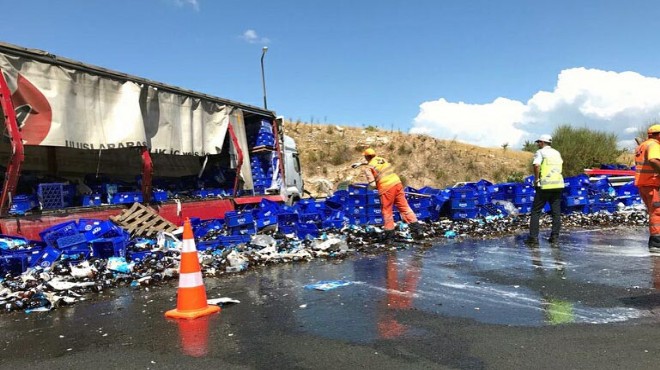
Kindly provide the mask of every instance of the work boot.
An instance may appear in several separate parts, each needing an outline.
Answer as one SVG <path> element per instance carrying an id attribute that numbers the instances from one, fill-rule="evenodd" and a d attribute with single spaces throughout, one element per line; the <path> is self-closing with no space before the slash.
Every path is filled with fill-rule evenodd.
<path id="1" fill-rule="evenodd" d="M 387 242 L 392 240 L 395 236 L 395 231 L 393 230 L 386 230 L 381 234 L 381 238 L 383 242 Z"/>
<path id="2" fill-rule="evenodd" d="M 413 238 L 418 238 L 423 237 L 423 227 L 419 222 L 415 222 L 408 225 L 410 230 L 410 233 Z"/>
<path id="3" fill-rule="evenodd" d="M 524 243 L 530 246 L 537 246 L 539 245 L 539 241 L 538 238 L 532 237 L 530 236 L 525 239 Z"/>

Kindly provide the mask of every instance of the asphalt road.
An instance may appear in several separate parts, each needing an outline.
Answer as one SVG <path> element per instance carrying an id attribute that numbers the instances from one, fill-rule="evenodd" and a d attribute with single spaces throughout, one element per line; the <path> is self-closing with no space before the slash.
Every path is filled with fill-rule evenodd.
<path id="1" fill-rule="evenodd" d="M 224 306 L 219 314 L 191 321 L 166 321 L 164 312 L 176 306 L 176 284 L 139 290 L 119 288 L 73 306 L 46 312 L 0 314 L 0 369 L 191 369 L 214 368 L 249 369 L 349 369 L 353 368 L 402 369 L 546 369 L 568 368 L 591 369 L 660 369 L 660 256 L 650 256 L 645 247 L 647 235 L 643 228 L 622 228 L 609 230 L 576 232 L 563 236 L 557 248 L 543 242 L 538 248 L 526 247 L 519 238 L 444 242 L 425 249 L 413 248 L 372 256 L 355 256 L 342 261 L 319 261 L 271 266 L 236 275 L 205 279 L 208 298 L 232 297 L 241 303 Z M 309 286 L 322 281 L 342 281 L 346 285 L 323 291 Z"/>

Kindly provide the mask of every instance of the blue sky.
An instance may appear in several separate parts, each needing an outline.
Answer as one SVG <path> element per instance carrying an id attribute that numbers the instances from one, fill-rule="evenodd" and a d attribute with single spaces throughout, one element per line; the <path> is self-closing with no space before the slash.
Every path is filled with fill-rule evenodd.
<path id="1" fill-rule="evenodd" d="M 371 125 L 420 133 L 495 147 L 505 143 L 517 146 L 564 123 L 617 133 L 623 145 L 629 144 L 636 130 L 660 118 L 660 2 L 632 0 L 532 1 L 458 0 L 394 0 L 272 1 L 170 0 L 58 1 L 36 0 L 10 1 L 0 0 L 3 9 L 11 9 L 10 16 L 4 16 L 0 40 L 26 47 L 42 49 L 61 56 L 257 106 L 263 106 L 260 63 L 262 46 L 268 46 L 265 62 L 268 108 L 292 120 L 359 126 Z"/>

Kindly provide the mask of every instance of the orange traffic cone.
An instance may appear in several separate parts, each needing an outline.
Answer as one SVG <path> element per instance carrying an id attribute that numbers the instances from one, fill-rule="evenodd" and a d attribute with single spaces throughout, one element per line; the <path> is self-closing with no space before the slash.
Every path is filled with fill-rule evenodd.
<path id="1" fill-rule="evenodd" d="M 165 316 L 169 318 L 178 318 L 193 319 L 220 311 L 220 307 L 216 306 L 208 305 L 206 293 L 204 285 L 193 234 L 189 219 L 186 219 L 184 223 L 184 229 L 181 255 L 180 268 L 179 284 L 177 296 L 177 308 L 166 312 Z"/>

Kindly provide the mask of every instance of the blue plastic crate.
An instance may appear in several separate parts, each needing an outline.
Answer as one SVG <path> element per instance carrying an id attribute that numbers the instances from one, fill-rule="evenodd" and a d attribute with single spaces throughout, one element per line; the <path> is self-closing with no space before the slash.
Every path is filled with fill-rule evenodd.
<path id="1" fill-rule="evenodd" d="M 256 226 L 252 223 L 248 225 L 229 227 L 228 226 L 228 230 L 231 235 L 252 235 L 256 234 Z"/>
<path id="2" fill-rule="evenodd" d="M 432 206 L 432 198 L 428 197 L 419 197 L 421 198 L 413 197 L 409 197 L 408 202 L 410 207 L 414 210 L 426 209 Z"/>
<path id="3" fill-rule="evenodd" d="M 322 221 L 322 217 L 320 213 L 301 213 L 303 214 L 299 214 L 299 217 L 300 223 L 311 223 L 318 222 Z"/>
<path id="4" fill-rule="evenodd" d="M 353 185 L 349 185 L 348 188 L 348 195 L 366 195 L 370 192 L 374 193 L 372 192 L 374 191 L 367 188 L 367 184 L 358 184 L 358 186 Z M 335 194 L 337 193 L 336 191 Z"/>
<path id="5" fill-rule="evenodd" d="M 477 193 L 475 188 L 465 186 L 463 187 L 450 188 L 451 194 L 450 198 L 451 196 L 452 201 L 456 199 L 457 200 L 463 200 L 476 199 L 476 197 Z"/>
<path id="6" fill-rule="evenodd" d="M 91 240 L 102 237 L 116 227 L 111 221 L 104 220 L 88 219 L 78 219 L 78 231 L 86 236 L 87 240 Z"/>
<path id="7" fill-rule="evenodd" d="M 530 213 L 532 208 L 532 204 L 530 203 L 527 203 L 523 204 L 517 204 L 515 205 L 518 210 L 519 214 L 526 214 Z"/>
<path id="8" fill-rule="evenodd" d="M 610 213 L 613 213 L 617 211 L 617 204 L 615 203 L 596 203 L 589 206 L 590 208 L 589 207 L 590 212 L 595 213 L 601 211 L 606 211 Z"/>
<path id="9" fill-rule="evenodd" d="M 14 214 L 21 215 L 33 209 L 38 208 L 39 202 L 36 196 L 32 195 L 17 195 L 12 198 L 12 202 L 9 211 L 10 214 Z"/>
<path id="10" fill-rule="evenodd" d="M 425 221 L 430 220 L 432 216 L 431 213 L 428 208 L 426 208 L 424 209 L 416 210 L 415 213 L 417 217 L 418 220 L 422 220 Z"/>
<path id="11" fill-rule="evenodd" d="M 341 219 L 327 219 L 322 221 L 321 225 L 323 229 L 341 229 L 344 225 L 345 222 L 343 218 Z M 381 219 L 382 221 L 382 216 Z"/>
<path id="12" fill-rule="evenodd" d="M 67 205 L 65 205 L 64 187 L 67 184 L 61 183 L 44 183 L 37 186 L 37 193 L 38 197 L 43 209 L 56 209 L 63 208 Z"/>
<path id="13" fill-rule="evenodd" d="M 277 224 L 277 217 L 276 215 L 272 215 L 270 216 L 259 216 L 255 217 L 256 223 L 257 228 L 260 229 L 264 227 L 272 225 Z"/>
<path id="14" fill-rule="evenodd" d="M 584 196 L 562 196 L 562 203 L 569 207 L 574 206 L 583 205 L 587 205 L 588 203 L 588 197 Z"/>
<path id="15" fill-rule="evenodd" d="M 62 249 L 62 254 L 60 257 L 62 260 L 75 261 L 77 262 L 89 259 L 92 254 L 92 250 L 88 244 L 79 244 L 63 250 Z"/>
<path id="16" fill-rule="evenodd" d="M 583 174 L 584 175 L 580 175 L 572 177 L 565 177 L 564 180 L 564 186 L 567 187 L 578 187 L 589 186 L 590 182 L 589 177 Z"/>
<path id="17" fill-rule="evenodd" d="M 516 205 L 529 204 L 533 202 L 535 194 L 528 194 L 524 195 L 515 195 L 511 198 L 507 199 Z"/>
<path id="18" fill-rule="evenodd" d="M 452 209 L 450 212 L 450 218 L 454 220 L 461 219 L 472 219 L 477 217 L 479 213 L 478 209 L 474 208 L 476 209 Z"/>
<path id="19" fill-rule="evenodd" d="M 48 246 L 44 248 L 39 256 L 35 258 L 33 258 L 28 267 L 32 267 L 39 266 L 43 268 L 49 268 L 53 263 L 59 259 L 62 253 L 59 249 L 51 246 Z"/>
<path id="20" fill-rule="evenodd" d="M 476 209 L 477 205 L 477 199 L 475 198 L 452 198 L 451 201 L 451 208 L 454 209 Z"/>
<path id="21" fill-rule="evenodd" d="M 531 184 L 517 183 L 504 183 L 499 185 L 499 193 L 515 195 L 526 195 L 535 193 L 535 189 Z"/>
<path id="22" fill-rule="evenodd" d="M 38 260 L 43 252 L 43 246 L 35 245 L 30 245 L 21 249 L 4 250 L 0 255 L 7 256 L 26 256 L 28 265 Z"/>
<path id="23" fill-rule="evenodd" d="M 315 238 L 319 236 L 319 231 L 318 227 L 314 224 L 308 224 L 310 223 L 304 224 L 302 223 L 297 225 L 296 232 L 296 236 L 297 234 L 298 238 L 303 239 L 309 236 L 310 237 Z"/>
<path id="24" fill-rule="evenodd" d="M 277 214 L 278 224 L 280 224 L 280 226 L 284 224 L 291 224 L 299 222 L 299 216 L 297 213 L 287 212 L 281 212 Z"/>
<path id="25" fill-rule="evenodd" d="M 236 227 L 241 226 L 250 225 L 254 223 L 254 218 L 252 214 L 248 212 L 243 212 L 229 211 L 225 213 L 224 218 L 226 225 L 230 227 Z"/>
<path id="26" fill-rule="evenodd" d="M 639 204 L 643 203 L 640 196 L 634 196 L 630 195 L 632 196 L 621 196 L 616 198 L 616 201 L 622 203 L 626 206 L 631 206 L 635 204 Z"/>
<path id="27" fill-rule="evenodd" d="M 73 235 L 79 233 L 77 223 L 76 221 L 69 221 L 56 225 L 46 229 L 39 233 L 42 240 L 48 245 L 57 247 L 56 241 L 61 237 Z"/>
<path id="28" fill-rule="evenodd" d="M 20 275 L 27 270 L 28 266 L 28 260 L 26 255 L 13 255 L 9 256 L 0 256 L 0 272 L 2 272 L 2 275 L 7 274 L 14 276 Z"/>
<path id="29" fill-rule="evenodd" d="M 630 182 L 615 188 L 616 194 L 618 196 L 634 196 L 639 195 L 639 189 L 635 186 L 633 182 Z"/>
<path id="30" fill-rule="evenodd" d="M 121 237 L 107 238 L 103 238 L 94 240 L 90 242 L 93 257 L 102 258 L 106 259 L 110 257 L 126 257 L 126 247 L 128 242 L 127 238 L 120 236 Z"/>
<path id="31" fill-rule="evenodd" d="M 56 240 L 56 247 L 63 251 L 70 249 L 77 248 L 81 246 L 85 246 L 89 243 L 87 237 L 83 234 L 74 234 L 66 236 L 61 237 Z"/>
<path id="32" fill-rule="evenodd" d="M 81 201 L 83 207 L 89 207 L 100 206 L 102 203 L 102 195 L 97 193 L 93 194 L 83 195 L 82 202 Z"/>
<path id="33" fill-rule="evenodd" d="M 143 196 L 141 192 L 120 192 L 112 195 L 110 202 L 112 204 L 128 204 L 137 202 L 139 203 L 143 202 Z"/>
<path id="34" fill-rule="evenodd" d="M 220 219 L 210 219 L 204 221 L 193 227 L 193 233 L 195 238 L 201 238 L 208 234 L 209 232 L 214 231 L 218 231 L 222 229 L 224 225 L 224 221 Z"/>
<path id="35" fill-rule="evenodd" d="M 580 187 L 565 187 L 563 191 L 563 194 L 571 196 L 585 196 L 589 194 L 589 191 L 587 187 L 582 186 Z"/>

